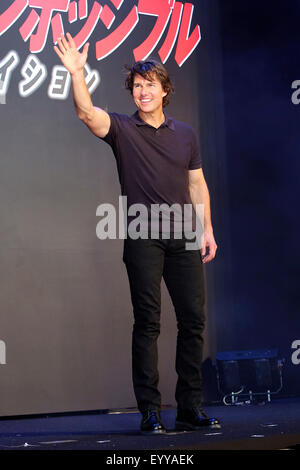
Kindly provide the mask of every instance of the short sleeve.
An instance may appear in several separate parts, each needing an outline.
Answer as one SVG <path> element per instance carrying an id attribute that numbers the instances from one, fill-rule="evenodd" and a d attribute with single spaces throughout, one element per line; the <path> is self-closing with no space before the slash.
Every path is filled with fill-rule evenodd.
<path id="1" fill-rule="evenodd" d="M 194 130 L 192 128 L 191 137 L 191 157 L 189 166 L 189 170 L 193 170 L 202 168 L 202 161 L 200 149 L 200 146 L 198 138 Z"/>
<path id="2" fill-rule="evenodd" d="M 100 139 L 104 141 L 112 147 L 114 147 L 115 143 L 116 143 L 117 129 L 117 121 L 118 117 L 117 113 L 107 113 L 109 114 L 111 123 L 110 122 L 110 127 L 109 131 L 106 136 L 102 138 L 100 136 Z"/>

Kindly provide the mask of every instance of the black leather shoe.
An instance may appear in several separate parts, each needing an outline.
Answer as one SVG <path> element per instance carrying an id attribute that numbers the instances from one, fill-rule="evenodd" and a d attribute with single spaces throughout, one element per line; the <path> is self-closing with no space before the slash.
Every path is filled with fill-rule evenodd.
<path id="1" fill-rule="evenodd" d="M 155 410 L 148 410 L 144 412 L 143 411 L 142 416 L 143 416 L 141 424 L 141 433 L 143 434 L 152 435 L 166 433 L 166 430 L 161 421 L 160 415 L 159 411 Z"/>
<path id="2" fill-rule="evenodd" d="M 209 427 L 215 429 L 221 428 L 219 420 L 215 418 L 209 418 L 200 407 L 196 407 L 191 409 L 179 409 L 178 407 L 176 421 L 175 425 L 177 430 L 198 430 L 204 427 Z"/>

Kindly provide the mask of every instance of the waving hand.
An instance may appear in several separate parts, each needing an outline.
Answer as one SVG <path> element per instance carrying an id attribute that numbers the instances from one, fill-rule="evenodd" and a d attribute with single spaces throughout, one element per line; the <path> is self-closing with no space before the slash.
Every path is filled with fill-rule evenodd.
<path id="1" fill-rule="evenodd" d="M 67 38 L 63 35 L 58 40 L 58 46 L 54 46 L 54 50 L 60 59 L 63 64 L 70 73 L 72 75 L 79 71 L 83 69 L 86 63 L 88 54 L 89 43 L 85 44 L 82 52 L 80 53 L 77 49 L 74 41 L 70 33 L 67 33 Z"/>

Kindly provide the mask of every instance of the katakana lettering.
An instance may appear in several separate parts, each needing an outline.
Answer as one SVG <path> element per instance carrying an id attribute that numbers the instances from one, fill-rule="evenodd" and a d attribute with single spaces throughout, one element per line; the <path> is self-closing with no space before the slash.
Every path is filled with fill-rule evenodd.
<path id="1" fill-rule="evenodd" d="M 73 22 L 77 21 L 77 13 L 78 15 L 77 8 L 77 3 L 75 1 L 71 1 L 69 5 L 68 15 L 69 23 L 73 23 Z"/>
<path id="2" fill-rule="evenodd" d="M 32 10 L 23 24 L 19 29 L 21 36 L 25 42 L 27 41 L 33 32 L 37 25 L 40 19 L 40 18 L 36 11 Z"/>
<path id="3" fill-rule="evenodd" d="M 49 98 L 54 99 L 58 99 L 63 100 L 67 98 L 69 93 L 71 82 L 71 78 L 69 73 L 64 66 L 59 65 L 53 67 L 51 80 L 50 84 L 48 88 L 48 94 Z"/>
<path id="4" fill-rule="evenodd" d="M 36 91 L 46 78 L 47 74 L 47 70 L 44 64 L 42 64 L 38 58 L 33 55 L 29 55 L 26 60 L 21 70 L 21 73 L 24 78 L 19 84 L 19 92 L 22 97 L 27 97 L 31 95 L 35 91 Z"/>
<path id="5" fill-rule="evenodd" d="M 47 76 L 47 69 L 41 62 L 36 55 L 29 54 L 21 70 L 21 74 L 23 79 L 19 84 L 19 94 L 23 97 L 28 97 L 38 89 L 45 80 Z M 50 84 L 48 88 L 48 94 L 49 98 L 62 100 L 67 98 L 69 94 L 71 83 L 71 76 L 63 65 L 53 66 Z M 6 100 L 6 96 L 12 73 L 19 63 L 19 55 L 14 51 L 10 51 L 0 62 L 0 104 L 5 104 Z M 100 73 L 96 70 L 92 70 L 86 62 L 84 70 L 85 81 L 91 95 L 99 85 L 101 81 Z"/>
<path id="6" fill-rule="evenodd" d="M 87 17 L 88 15 L 88 9 L 87 0 L 79 0 L 78 3 L 79 19 L 83 19 Z"/>
<path id="7" fill-rule="evenodd" d="M 174 5 L 174 0 L 139 0 L 138 5 L 138 13 L 147 15 L 156 16 L 157 18 L 155 25 L 151 32 L 144 42 L 139 46 L 133 50 L 133 53 L 136 61 L 145 60 L 151 53 L 154 50 L 162 36 L 168 23 L 170 17 L 172 13 L 173 3 Z"/>
<path id="8" fill-rule="evenodd" d="M 109 5 L 105 5 L 103 8 L 102 12 L 101 10 L 100 18 L 103 23 L 106 27 L 108 30 L 111 27 L 115 19 L 115 16 L 112 11 L 108 6 Z"/>
<path id="9" fill-rule="evenodd" d="M 156 22 L 151 32 L 144 42 L 133 50 L 135 61 L 146 60 L 156 47 L 165 31 L 168 24 L 170 22 L 168 32 L 163 44 L 159 50 L 159 55 L 163 63 L 167 61 L 173 49 L 178 37 L 175 59 L 180 68 L 196 47 L 201 39 L 200 27 L 197 25 L 190 36 L 189 35 L 194 6 L 190 3 L 175 2 L 175 0 L 139 0 L 137 7 L 133 7 L 129 14 L 117 29 L 108 36 L 96 43 L 96 56 L 97 60 L 102 60 L 117 49 L 131 33 L 139 21 L 139 15 L 148 15 L 157 17 Z M 109 29 L 115 17 L 110 9 L 106 6 L 107 8 L 101 12 L 100 18 L 107 28 Z M 123 3 L 118 0 L 111 1 L 117 8 Z"/>
<path id="10" fill-rule="evenodd" d="M 49 98 L 63 100 L 67 98 L 69 94 L 71 82 L 71 77 L 69 73 L 65 67 L 61 65 L 53 67 L 51 80 L 50 84 L 48 88 L 48 94 Z M 84 70 L 84 74 L 86 83 L 89 90 L 90 94 L 92 94 L 100 83 L 101 79 L 100 78 L 99 72 L 95 70 L 91 70 L 90 66 L 86 63 Z"/>
<path id="11" fill-rule="evenodd" d="M 70 0 L 29 0 L 29 6 L 35 8 L 41 9 L 41 14 L 38 20 L 38 25 L 36 33 L 32 33 L 37 23 L 37 14 L 33 9 L 20 29 L 20 33 L 24 40 L 24 36 L 26 36 L 27 40 L 30 35 L 30 46 L 29 48 L 32 53 L 39 53 L 44 49 L 47 38 L 53 11 L 67 12 L 68 10 Z M 61 23 L 60 13 L 59 16 L 52 24 L 55 29 L 55 35 L 58 31 Z"/>
<path id="12" fill-rule="evenodd" d="M 53 38 L 53 43 L 55 44 L 57 43 L 57 39 L 61 37 L 64 33 L 64 29 L 62 21 L 61 16 L 60 14 L 57 14 L 52 18 L 51 23 Z"/>
<path id="13" fill-rule="evenodd" d="M 28 5 L 28 0 L 16 0 L 10 5 L 11 6 L 0 15 L 0 36 L 8 30 L 17 20 L 21 15 Z"/>
<path id="14" fill-rule="evenodd" d="M 121 6 L 122 5 L 124 0 L 111 0 L 111 1 L 114 5 L 117 10 L 119 10 Z"/>
<path id="15" fill-rule="evenodd" d="M 35 10 L 31 10 L 23 25 L 18 29 L 24 41 L 26 41 L 30 38 L 30 46 L 29 48 L 32 53 L 37 53 L 43 51 L 47 39 L 50 25 L 51 24 L 53 39 L 53 43 L 57 43 L 57 39 L 64 33 L 64 28 L 61 13 L 56 13 L 52 19 L 53 11 L 68 12 L 69 23 L 77 21 L 79 12 L 79 19 L 88 18 L 85 24 L 80 31 L 74 38 L 77 47 L 79 50 L 88 39 L 92 33 L 98 22 L 102 7 L 96 0 L 88 17 L 87 0 L 79 0 L 77 5 L 76 1 L 65 0 L 26 0 L 30 7 L 39 8 L 42 10 L 40 17 Z M 33 32 L 38 24 L 36 33 Z"/>
<path id="16" fill-rule="evenodd" d="M 91 94 L 93 93 L 100 83 L 101 79 L 99 72 L 96 70 L 91 70 L 91 69 L 87 63 L 86 64 L 84 70 L 84 74 L 86 83 L 90 93 Z"/>
<path id="17" fill-rule="evenodd" d="M 108 36 L 100 41 L 96 42 L 96 56 L 97 60 L 102 60 L 116 50 L 127 38 L 131 33 L 137 24 L 139 20 L 138 11 L 135 5 L 125 19 L 116 30 L 115 30 Z"/>
<path id="18" fill-rule="evenodd" d="M 128 37 L 136 27 L 142 15 L 152 16 L 156 18 L 155 23 L 150 33 L 142 43 L 132 50 L 135 60 L 146 60 L 157 46 L 167 28 L 167 33 L 163 43 L 158 52 L 160 58 L 163 63 L 167 61 L 176 43 L 175 61 L 181 67 L 197 46 L 201 38 L 200 26 L 197 24 L 190 35 L 190 30 L 194 9 L 194 4 L 171 0 L 138 0 L 137 5 L 133 6 L 125 18 L 117 28 L 105 37 L 96 42 L 96 59 L 101 60 L 113 53 Z M 19 30 L 24 42 L 29 40 L 29 48 L 31 53 L 40 53 L 44 48 L 48 37 L 49 29 L 51 24 L 53 43 L 57 43 L 57 39 L 64 33 L 64 26 L 62 13 L 68 13 L 67 18 L 70 24 L 80 20 L 85 20 L 80 30 L 74 37 L 75 45 L 79 50 L 87 41 L 95 29 L 99 21 L 109 30 L 112 26 L 116 18 L 116 11 L 120 10 L 124 0 L 109 0 L 115 9 L 114 13 L 108 3 L 101 0 L 90 2 L 92 6 L 89 12 L 87 0 L 14 0 L 10 6 L 0 15 L 0 35 L 4 34 L 15 22 L 28 7 L 30 10 Z"/>
<path id="19" fill-rule="evenodd" d="M 77 5 L 76 1 L 71 1 L 69 5 L 68 15 L 70 24 L 78 20 L 78 12 L 79 14 L 79 19 L 83 19 L 87 17 L 88 13 L 87 2 L 87 0 L 79 0 L 78 4 Z"/>
<path id="20" fill-rule="evenodd" d="M 180 68 L 192 53 L 200 41 L 201 37 L 200 27 L 201 26 L 197 25 L 190 36 L 189 35 L 191 20 L 193 15 L 194 5 L 190 3 L 186 3 L 184 6 L 183 14 L 179 33 L 176 52 L 175 56 L 175 60 Z"/>
<path id="21" fill-rule="evenodd" d="M 74 41 L 76 45 L 77 49 L 80 49 L 88 39 L 94 30 L 98 22 L 100 13 L 101 13 L 102 7 L 96 0 L 93 5 L 92 9 L 85 24 L 79 33 L 74 37 Z"/>
<path id="22" fill-rule="evenodd" d="M 183 6 L 182 2 L 174 2 L 174 0 L 144 0 L 139 0 L 138 9 L 139 14 L 153 15 L 158 17 L 155 25 L 152 31 L 146 40 L 141 45 L 134 49 L 133 53 L 136 61 L 145 60 L 155 48 L 159 41 L 171 17 L 170 25 L 167 35 L 163 44 L 159 51 L 159 55 L 163 63 L 166 62 L 175 44 L 178 35 L 177 47 L 175 57 L 177 64 L 181 67 L 196 47 L 201 39 L 200 27 L 197 25 L 192 34 L 188 38 L 194 8 L 193 4 L 187 3 Z"/>
<path id="23" fill-rule="evenodd" d="M 19 57 L 16 51 L 10 51 L 4 58 L 0 63 L 0 102 L 1 104 L 5 104 L 6 99 L 6 95 L 8 88 L 12 72 L 15 69 L 19 62 Z"/>
<path id="24" fill-rule="evenodd" d="M 182 2 L 175 2 L 174 6 L 167 35 L 163 44 L 160 49 L 158 53 L 163 64 L 167 61 L 172 51 L 176 41 L 178 35 L 180 24 L 182 14 L 183 6 Z"/>

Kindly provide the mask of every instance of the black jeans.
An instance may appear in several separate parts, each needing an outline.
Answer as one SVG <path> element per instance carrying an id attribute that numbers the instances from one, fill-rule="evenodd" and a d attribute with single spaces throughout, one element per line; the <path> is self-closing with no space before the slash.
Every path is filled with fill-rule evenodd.
<path id="1" fill-rule="evenodd" d="M 158 367 L 157 341 L 160 331 L 161 289 L 161 281 L 163 277 L 175 309 L 178 328 L 176 356 L 176 370 L 178 377 L 175 396 L 179 408 L 188 408 L 201 404 L 201 370 L 203 343 L 203 333 L 205 320 L 204 307 L 205 296 L 203 266 L 199 250 L 185 250 L 186 239 L 140 239 L 134 240 L 129 238 L 124 241 L 124 260 L 127 270 L 129 281 L 134 314 L 134 322 L 132 338 L 132 363 L 133 385 L 138 407 L 141 412 L 150 409 L 159 409 L 161 405 L 161 397 L 158 387 L 159 376 Z"/>

